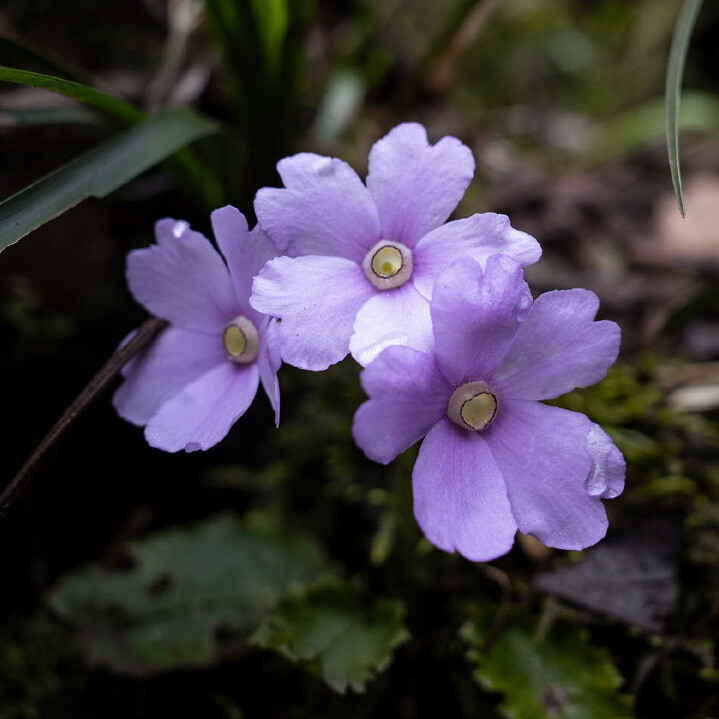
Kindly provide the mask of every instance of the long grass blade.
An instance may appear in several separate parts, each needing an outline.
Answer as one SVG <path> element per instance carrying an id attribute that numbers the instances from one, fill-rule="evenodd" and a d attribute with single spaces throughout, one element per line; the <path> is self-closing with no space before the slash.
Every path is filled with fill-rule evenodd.
<path id="1" fill-rule="evenodd" d="M 679 154 L 679 121 L 681 89 L 685 63 L 692 32 L 704 0 L 685 0 L 677 21 L 673 36 L 667 68 L 665 97 L 666 95 L 666 135 L 671 176 L 680 212 L 685 215 L 684 201 L 682 192 L 681 173 Z"/>
<path id="2" fill-rule="evenodd" d="M 0 81 L 9 82 L 26 86 L 41 88 L 67 96 L 123 123 L 140 122 L 145 116 L 142 111 L 126 101 L 112 96 L 83 84 L 48 75 L 4 66 L 0 66 Z"/>
<path id="3" fill-rule="evenodd" d="M 209 135 L 218 129 L 214 122 L 187 108 L 166 112 L 130 128 L 53 172 L 0 203 L 0 252 L 33 230 L 89 197 L 103 197 L 199 138 Z"/>

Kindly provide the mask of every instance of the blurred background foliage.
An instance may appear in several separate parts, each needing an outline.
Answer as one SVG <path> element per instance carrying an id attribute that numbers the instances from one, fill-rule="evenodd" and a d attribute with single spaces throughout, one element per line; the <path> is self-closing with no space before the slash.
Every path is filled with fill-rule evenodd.
<path id="1" fill-rule="evenodd" d="M 666 160 L 662 90 L 667 53 L 679 0 L 204 0 L 112 0 L 90 8 L 78 0 L 6 0 L 0 10 L 0 64 L 72 80 L 106 93 L 88 107 L 64 96 L 17 84 L 0 86 L 0 194 L 7 197 L 60 165 L 175 107 L 190 106 L 217 124 L 191 147 L 101 200 L 88 200 L 32 233 L 0 257 L 1 404 L 6 418 L 0 461 L 7 482 L 67 404 L 142 315 L 123 285 L 124 254 L 151 242 L 155 219 L 180 216 L 207 232 L 209 208 L 231 201 L 251 217 L 255 189 L 279 183 L 273 164 L 287 153 L 305 150 L 340 156 L 363 173 L 370 144 L 398 121 L 421 120 L 434 138 L 454 134 L 474 149 L 478 171 L 457 215 L 489 210 L 509 213 L 514 226 L 534 234 L 545 247 L 544 258 L 527 273 L 535 291 L 583 285 L 600 294 L 603 314 L 623 326 L 623 356 L 601 384 L 556 400 L 604 424 L 628 459 L 627 492 L 607 504 L 612 524 L 607 541 L 582 553 L 553 551 L 522 535 L 511 554 L 487 565 L 440 553 L 424 540 L 412 517 L 410 475 L 416 448 L 385 468 L 367 461 L 350 440 L 351 415 L 363 397 L 350 361 L 318 374 L 282 368 L 283 424 L 277 432 L 262 396 L 219 447 L 201 455 L 166 455 L 146 447 L 141 431 L 118 420 L 104 395 L 46 460 L 28 492 L 0 525 L 4 574 L 0 599 L 0 719 L 104 717 L 474 717 L 699 718 L 719 715 L 716 642 L 719 635 L 719 326 L 716 309 L 719 292 L 719 7 L 706 2 L 690 46 L 682 115 L 688 220 L 679 225 Z"/>

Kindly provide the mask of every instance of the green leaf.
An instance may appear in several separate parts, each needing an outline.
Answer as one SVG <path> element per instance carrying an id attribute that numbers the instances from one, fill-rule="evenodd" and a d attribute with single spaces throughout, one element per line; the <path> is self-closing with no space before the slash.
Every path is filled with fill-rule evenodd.
<path id="1" fill-rule="evenodd" d="M 319 108 L 317 112 L 312 133 L 323 142 L 337 141 L 346 130 L 356 114 L 364 98 L 366 91 L 364 80 L 360 73 L 352 69 L 342 69 L 335 72 L 328 82 Z"/>
<path id="2" fill-rule="evenodd" d="M 285 39 L 289 26 L 289 13 L 287 5 L 288 0 L 251 0 L 257 25 L 262 37 L 267 65 L 273 72 L 277 72 L 281 62 Z"/>
<path id="3" fill-rule="evenodd" d="M 0 80 L 49 90 L 73 99 L 123 124 L 137 124 L 147 120 L 147 115 L 141 110 L 130 103 L 80 83 L 34 72 L 4 67 L 0 67 Z M 195 197 L 201 197 L 205 206 L 212 208 L 224 203 L 224 191 L 216 175 L 190 150 L 181 150 L 172 159 L 173 168 L 181 182 Z M 0 35 L 0 50 L 2 47 L 2 39 Z"/>
<path id="4" fill-rule="evenodd" d="M 243 35 L 243 25 L 239 15 L 239 4 L 231 0 L 205 0 L 205 11 L 209 27 L 219 54 L 222 60 L 222 68 L 229 98 L 235 106 L 235 110 L 241 114 L 245 110 L 244 101 L 243 85 L 239 76 L 238 51 L 247 44 Z"/>
<path id="5" fill-rule="evenodd" d="M 221 515 L 189 528 L 170 529 L 152 536 L 133 546 L 134 567 L 126 571 L 106 571 L 95 564 L 81 569 L 63 579 L 50 595 L 51 606 L 64 617 L 77 623 L 81 642 L 88 648 L 91 661 L 108 665 L 118 673 L 145 675 L 184 666 L 206 666 L 215 661 L 222 647 L 215 634 L 220 627 L 247 634 L 254 630 L 264 615 L 286 595 L 327 577 L 328 568 L 315 544 L 307 538 L 248 528 L 231 515 Z"/>
<path id="6" fill-rule="evenodd" d="M 368 607 L 364 604 L 359 590 L 354 584 L 334 582 L 285 599 L 264 621 L 251 640 L 260 646 L 275 649 L 293 661 L 309 661 L 316 672 L 337 692 L 345 693 L 348 687 L 361 692 L 375 674 L 385 669 L 391 660 L 394 649 L 407 640 L 409 635 L 403 624 L 404 604 L 398 601 L 379 599 Z"/>
<path id="7" fill-rule="evenodd" d="M 33 230 L 89 197 L 104 197 L 154 165 L 196 140 L 217 130 L 214 122 L 186 108 L 168 112 L 136 125 L 53 172 L 0 203 L 0 252 Z"/>
<path id="8" fill-rule="evenodd" d="M 703 0 L 685 0 L 680 13 L 674 30 L 667 68 L 666 81 L 666 134 L 671 175 L 680 211 L 685 214 L 682 191 L 679 155 L 679 119 L 681 88 L 685 62 L 693 28 L 702 5 Z"/>
<path id="9" fill-rule="evenodd" d="M 635 107 L 604 123 L 598 133 L 594 148 L 600 160 L 634 151 L 664 136 L 666 129 L 666 103 L 660 98 L 655 98 Z M 719 98 L 707 92 L 699 91 L 684 91 L 682 95 L 682 111 L 679 120 L 679 131 L 713 134 L 719 131 Z"/>
<path id="10" fill-rule="evenodd" d="M 17 84 L 45 89 L 71 98 L 124 123 L 140 122 L 145 118 L 145 114 L 130 103 L 97 90 L 93 88 L 73 81 L 29 71 L 0 66 L 0 80 Z"/>
<path id="11" fill-rule="evenodd" d="M 623 681 L 606 651 L 592 646 L 585 629 L 569 622 L 556 620 L 543 638 L 536 637 L 534 623 L 527 618 L 516 618 L 508 621 L 502 628 L 497 639 L 486 652 L 483 648 L 488 632 L 485 622 L 481 619 L 470 621 L 462 627 L 460 634 L 469 647 L 466 658 L 475 666 L 474 677 L 485 689 L 505 693 L 498 707 L 503 716 L 512 719 L 621 719 L 631 717 L 629 698 L 617 691 Z"/>
<path id="12" fill-rule="evenodd" d="M 0 109 L 0 128 L 42 125 L 69 124 L 97 124 L 98 117 L 95 113 L 81 107 L 50 107 L 46 108 L 17 108 Z"/>
<path id="13" fill-rule="evenodd" d="M 85 84 L 92 84 L 94 79 L 61 56 L 51 51 L 46 47 L 33 42 L 24 37 L 2 30 L 0 34 L 0 64 L 22 65 L 24 67 L 31 67 L 40 72 L 61 77 Z"/>

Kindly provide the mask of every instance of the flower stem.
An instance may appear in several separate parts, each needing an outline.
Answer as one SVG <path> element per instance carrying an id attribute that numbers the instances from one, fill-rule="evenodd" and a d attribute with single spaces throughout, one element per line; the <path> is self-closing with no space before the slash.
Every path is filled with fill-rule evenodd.
<path id="1" fill-rule="evenodd" d="M 153 317 L 144 322 L 130 340 L 116 351 L 112 355 L 65 411 L 36 448 L 32 454 L 0 496 L 0 517 L 5 516 L 10 507 L 26 488 L 34 471 L 54 445 L 59 441 L 74 422 L 91 403 L 107 386 L 124 365 L 150 342 L 167 324 L 165 320 Z"/>

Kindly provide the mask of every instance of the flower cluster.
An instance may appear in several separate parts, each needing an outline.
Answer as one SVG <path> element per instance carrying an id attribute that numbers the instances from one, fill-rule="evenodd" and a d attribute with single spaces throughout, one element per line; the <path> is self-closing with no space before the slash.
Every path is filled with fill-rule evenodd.
<path id="1" fill-rule="evenodd" d="M 594 320 L 599 304 L 595 294 L 580 289 L 545 293 L 533 301 L 522 271 L 542 254 L 536 239 L 511 227 L 507 218 L 490 212 L 447 222 L 472 178 L 475 165 L 470 150 L 451 136 L 431 145 L 421 124 L 402 124 L 372 147 L 366 184 L 343 161 L 302 152 L 277 164 L 284 188 L 261 188 L 254 203 L 259 225 L 250 232 L 243 214 L 229 206 L 213 212 L 212 227 L 226 264 L 206 239 L 182 222 L 163 220 L 156 225 L 157 245 L 129 254 L 127 275 L 131 292 L 149 311 L 170 323 L 154 343 L 128 364 L 113 403 L 124 418 L 144 427 L 149 444 L 168 451 L 206 449 L 221 440 L 250 404 L 261 381 L 279 420 L 278 368 L 281 361 L 309 370 L 321 370 L 351 354 L 363 368 L 360 379 L 369 399 L 357 410 L 353 430 L 355 440 L 369 458 L 385 464 L 424 437 L 412 476 L 415 515 L 427 538 L 439 548 L 482 562 L 508 552 L 518 529 L 555 548 L 582 549 L 603 538 L 608 524 L 601 499 L 616 497 L 623 489 L 625 461 L 606 433 L 586 416 L 540 402 L 599 381 L 617 357 L 620 337 L 616 323 Z"/>

